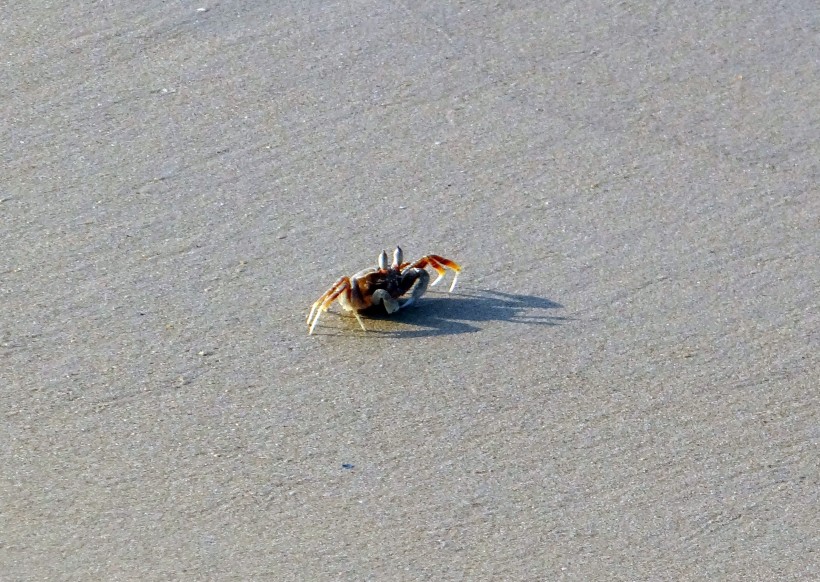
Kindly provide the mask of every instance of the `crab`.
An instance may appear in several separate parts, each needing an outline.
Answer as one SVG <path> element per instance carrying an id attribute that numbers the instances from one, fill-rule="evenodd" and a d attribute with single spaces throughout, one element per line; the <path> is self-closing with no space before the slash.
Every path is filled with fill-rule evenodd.
<path id="1" fill-rule="evenodd" d="M 438 277 L 429 285 L 434 286 L 445 276 L 447 267 L 455 273 L 449 292 L 455 287 L 461 268 L 456 262 L 434 254 L 424 256 L 413 262 L 404 262 L 402 249 L 396 246 L 392 263 L 388 263 L 388 254 L 383 250 L 378 259 L 378 268 L 369 268 L 362 270 L 350 277 L 342 276 L 323 294 L 313 304 L 307 319 L 309 329 L 308 333 L 312 334 L 322 313 L 327 311 L 336 299 L 346 311 L 352 311 L 362 329 L 367 332 L 359 312 L 374 306 L 382 305 L 388 314 L 394 313 L 400 309 L 411 305 L 426 292 L 430 277 L 425 267 L 431 267 L 438 273 Z M 399 300 L 408 293 L 409 297 Z"/>

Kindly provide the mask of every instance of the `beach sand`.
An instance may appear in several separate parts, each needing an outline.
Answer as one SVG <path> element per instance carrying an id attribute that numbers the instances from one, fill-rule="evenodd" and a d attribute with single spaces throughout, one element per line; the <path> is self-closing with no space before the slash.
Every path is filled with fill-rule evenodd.
<path id="1" fill-rule="evenodd" d="M 734 2 L 731 6 L 637 3 L 438 3 L 173 3 L 155 1 L 55 8 L 41 1 L 3 9 L 1 94 L 3 175 L 0 194 L 0 402 L 3 413 L 0 485 L 0 579 L 10 580 L 815 580 L 820 578 L 818 431 L 820 80 L 816 41 L 820 13 L 815 2 Z M 411 259 L 433 252 L 460 262 L 464 270 L 452 295 L 443 284 L 397 316 L 366 318 L 367 334 L 336 304 L 309 337 L 305 320 L 310 304 L 339 277 L 375 264 L 378 253 L 400 244 Z"/>

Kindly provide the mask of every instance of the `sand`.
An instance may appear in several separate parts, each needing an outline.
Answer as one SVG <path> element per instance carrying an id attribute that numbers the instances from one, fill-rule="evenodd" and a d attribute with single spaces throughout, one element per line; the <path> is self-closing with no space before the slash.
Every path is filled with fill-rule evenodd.
<path id="1" fill-rule="evenodd" d="M 0 436 L 0 579 L 23 580 L 813 580 L 820 578 L 818 490 L 820 124 L 817 4 L 798 2 L 669 3 L 422 3 L 116 2 L 58 6 L 40 1 L 3 8 L 0 21 L 2 158 L 0 189 Z M 309 305 L 340 276 L 374 264 L 378 253 L 399 244 L 411 259 L 433 252 L 458 261 L 465 268 L 452 295 L 444 284 L 395 317 L 367 318 L 367 334 L 336 305 L 309 338 L 305 321 Z"/>

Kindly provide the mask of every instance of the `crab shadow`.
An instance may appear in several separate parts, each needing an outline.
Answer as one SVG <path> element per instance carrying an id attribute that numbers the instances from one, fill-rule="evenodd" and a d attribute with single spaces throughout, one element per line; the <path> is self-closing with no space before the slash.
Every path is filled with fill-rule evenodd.
<path id="1" fill-rule="evenodd" d="M 469 289 L 460 292 L 429 294 L 420 299 L 416 304 L 389 317 L 383 310 L 370 310 L 363 312 L 367 319 L 388 321 L 415 327 L 411 329 L 387 330 L 369 330 L 361 335 L 366 338 L 413 338 L 474 333 L 480 331 L 482 323 L 497 321 L 549 326 L 559 325 L 570 318 L 551 315 L 548 311 L 564 307 L 558 303 L 541 297 L 486 290 L 473 290 Z"/>

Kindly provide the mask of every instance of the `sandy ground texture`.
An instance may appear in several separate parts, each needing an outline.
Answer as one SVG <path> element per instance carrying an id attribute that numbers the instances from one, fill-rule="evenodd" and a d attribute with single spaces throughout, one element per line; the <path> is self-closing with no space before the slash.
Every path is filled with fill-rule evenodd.
<path id="1" fill-rule="evenodd" d="M 0 577 L 5 580 L 820 580 L 818 420 L 820 241 L 820 8 L 814 0 L 706 2 L 303 2 L 7 2 L 0 10 L 1 227 L 0 234 Z M 338 277 L 375 263 L 377 253 L 398 243 L 410 257 L 439 253 L 464 265 L 458 288 L 448 296 L 445 284 L 396 317 L 369 317 L 367 334 L 336 306 L 307 337 L 307 307 Z"/>

